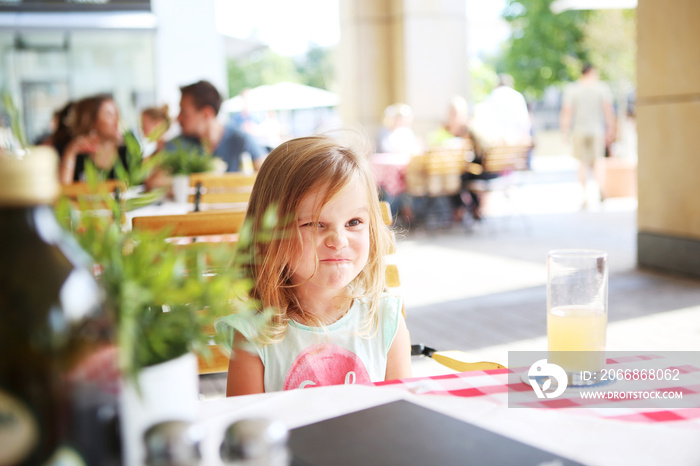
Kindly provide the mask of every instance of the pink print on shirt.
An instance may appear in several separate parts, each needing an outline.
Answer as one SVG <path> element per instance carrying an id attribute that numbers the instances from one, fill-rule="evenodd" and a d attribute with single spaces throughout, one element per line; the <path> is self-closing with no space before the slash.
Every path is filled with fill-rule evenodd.
<path id="1" fill-rule="evenodd" d="M 318 386 L 362 383 L 371 382 L 367 369 L 358 356 L 350 351 L 337 345 L 331 344 L 317 344 L 304 349 L 295 359 L 285 379 L 283 389 L 285 390 Z"/>

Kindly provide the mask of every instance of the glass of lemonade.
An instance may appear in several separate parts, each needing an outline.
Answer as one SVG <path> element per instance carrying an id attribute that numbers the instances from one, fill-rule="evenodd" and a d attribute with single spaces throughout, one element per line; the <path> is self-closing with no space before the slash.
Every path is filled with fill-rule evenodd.
<path id="1" fill-rule="evenodd" d="M 547 323 L 549 362 L 560 366 L 569 374 L 569 385 L 588 385 L 597 383 L 597 374 L 604 368 L 605 360 L 604 352 L 606 341 L 608 292 L 608 277 L 607 252 L 592 250 L 563 249 L 549 251 L 547 265 L 548 276 L 547 283 Z"/>

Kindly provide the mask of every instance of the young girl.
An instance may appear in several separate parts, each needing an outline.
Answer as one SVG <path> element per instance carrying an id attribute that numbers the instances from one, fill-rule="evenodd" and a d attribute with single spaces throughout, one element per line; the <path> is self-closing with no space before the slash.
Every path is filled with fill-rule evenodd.
<path id="1" fill-rule="evenodd" d="M 254 259 L 249 272 L 254 282 L 253 296 L 264 306 L 276 309 L 272 321 L 262 329 L 239 315 L 228 316 L 225 321 L 234 331 L 234 345 L 228 371 L 227 396 L 327 385 L 360 383 L 410 377 L 410 338 L 402 316 L 400 299 L 384 294 L 384 256 L 392 242 L 389 230 L 382 222 L 376 188 L 366 159 L 327 137 L 305 137 L 285 142 L 272 151 L 263 163 L 251 195 L 247 216 L 254 219 L 254 234 L 260 231 L 262 218 L 269 206 L 277 205 L 279 240 L 251 245 Z"/>
<path id="2" fill-rule="evenodd" d="M 166 104 L 161 107 L 151 107 L 144 109 L 141 113 L 141 127 L 143 134 L 147 140 L 145 146 L 149 146 L 144 151 L 146 156 L 151 155 L 164 149 L 165 145 L 165 133 L 170 128 L 171 122 L 171 118 L 169 114 L 169 106 Z"/>

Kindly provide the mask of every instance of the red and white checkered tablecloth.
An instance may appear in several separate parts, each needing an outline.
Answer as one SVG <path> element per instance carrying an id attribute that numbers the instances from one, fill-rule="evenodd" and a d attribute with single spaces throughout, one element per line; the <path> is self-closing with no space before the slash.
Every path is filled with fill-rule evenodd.
<path id="1" fill-rule="evenodd" d="M 410 154 L 396 153 L 379 153 L 372 156 L 370 160 L 372 169 L 377 185 L 383 189 L 388 194 L 393 197 L 402 193 L 406 190 L 405 177 L 406 168 L 411 158 Z"/>
<path id="2" fill-rule="evenodd" d="M 481 397 L 485 401 L 512 408 L 560 409 L 565 408 L 570 412 L 582 415 L 623 421 L 647 423 L 672 422 L 674 425 L 700 429 L 700 369 L 700 365 L 687 364 L 675 366 L 683 376 L 681 385 L 674 386 L 674 382 L 662 382 L 653 389 L 661 391 L 682 391 L 684 404 L 692 406 L 674 409 L 655 407 L 652 400 L 644 400 L 645 407 L 638 407 L 639 403 L 605 399 L 601 400 L 582 399 L 577 389 L 567 389 L 563 395 L 555 399 L 537 399 L 531 387 L 520 380 L 520 375 L 527 372 L 527 368 L 502 369 L 483 371 L 474 371 L 454 374 L 393 380 L 374 383 L 375 386 L 387 386 L 404 389 L 418 395 L 435 395 L 465 397 Z M 633 369 L 644 366 L 646 362 L 660 357 L 653 355 L 642 355 L 631 358 L 607 360 L 607 367 Z M 512 398 L 509 406 L 509 390 Z"/>

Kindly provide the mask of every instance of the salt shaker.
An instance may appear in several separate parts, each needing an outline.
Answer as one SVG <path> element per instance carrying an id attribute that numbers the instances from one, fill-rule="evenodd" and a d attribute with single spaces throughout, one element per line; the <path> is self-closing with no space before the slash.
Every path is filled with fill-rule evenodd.
<path id="1" fill-rule="evenodd" d="M 222 462 L 228 466 L 286 466 L 290 464 L 291 456 L 287 447 L 289 432 L 285 424 L 279 420 L 259 419 L 244 419 L 234 423 L 226 429 L 220 451 Z"/>
<path id="2" fill-rule="evenodd" d="M 198 466 L 201 460 L 200 444 L 204 436 L 203 429 L 189 422 L 181 421 L 165 421 L 151 426 L 144 434 L 144 439 L 146 454 L 145 466 Z"/>

